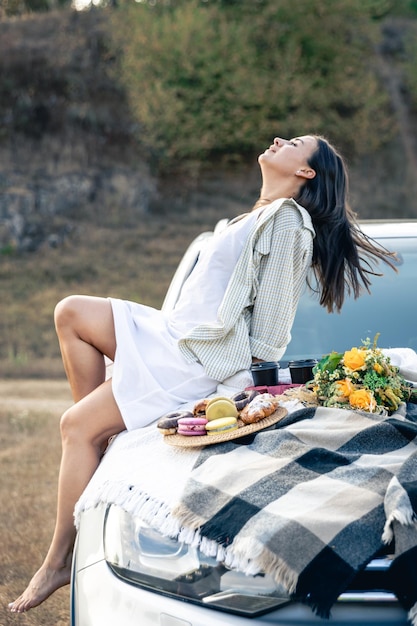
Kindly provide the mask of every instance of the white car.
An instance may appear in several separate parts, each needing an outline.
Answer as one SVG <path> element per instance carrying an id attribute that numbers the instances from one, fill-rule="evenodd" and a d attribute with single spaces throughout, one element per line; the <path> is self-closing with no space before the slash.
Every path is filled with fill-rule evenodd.
<path id="1" fill-rule="evenodd" d="M 116 493 L 113 501 L 90 508 L 81 514 L 73 562 L 71 605 L 71 626 L 258 626 L 262 625 L 299 626 L 326 622 L 315 616 L 309 607 L 293 601 L 274 582 L 270 576 L 250 576 L 231 570 L 193 547 L 165 537 L 140 519 L 134 519 L 119 506 Z M 398 252 L 399 263 L 398 274 L 384 267 L 384 277 L 374 277 L 371 296 L 365 295 L 356 301 L 347 302 L 341 314 L 329 315 L 308 292 L 303 296 L 292 331 L 293 338 L 280 364 L 282 369 L 291 360 L 318 358 L 332 350 L 343 351 L 380 332 L 379 346 L 384 347 L 409 347 L 417 352 L 417 326 L 415 322 L 417 271 L 417 221 L 386 221 L 382 222 L 364 222 L 360 225 L 367 234 L 377 239 L 387 248 Z M 400 606 L 386 579 L 390 556 L 383 555 L 372 561 L 333 607 L 330 622 L 334 624 L 396 626 L 408 624 L 406 611 Z M 202 240 L 213 233 L 203 233 L 190 246 L 178 268 L 164 302 L 164 308 L 168 310 L 174 305 L 184 280 L 194 266 Z M 134 449 L 130 457 L 126 457 L 126 464 L 135 464 Z M 109 447 L 107 463 L 111 462 L 112 446 Z M 222 221 L 216 228 L 222 228 L 227 221 Z M 125 437 L 135 436 L 129 432 Z"/>

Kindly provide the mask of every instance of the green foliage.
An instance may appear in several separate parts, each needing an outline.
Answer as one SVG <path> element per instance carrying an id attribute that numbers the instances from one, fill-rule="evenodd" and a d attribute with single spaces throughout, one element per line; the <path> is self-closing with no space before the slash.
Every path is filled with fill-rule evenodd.
<path id="1" fill-rule="evenodd" d="M 112 28 L 122 52 L 120 74 L 130 97 L 130 103 L 138 121 L 138 134 L 156 168 L 161 172 L 183 167 L 198 169 L 206 161 L 220 158 L 235 161 L 256 154 L 276 135 L 287 136 L 309 132 L 323 134 L 351 155 L 376 148 L 387 137 L 391 123 L 386 104 L 386 98 L 367 62 L 371 52 L 375 35 L 373 17 L 388 3 L 384 0 L 300 0 L 295 3 L 291 0 L 244 0 L 238 5 L 229 2 L 188 0 L 153 4 L 125 2 L 115 14 Z"/>
<path id="2" fill-rule="evenodd" d="M 409 16 L 414 16 L 417 12 L 417 0 L 391 0 L 392 7 L 391 8 L 390 13 L 394 15 Z"/>
<path id="3" fill-rule="evenodd" d="M 196 2 L 191 2 L 173 11 L 157 11 L 142 7 L 130 6 L 120 17 L 132 25 L 131 36 L 125 40 L 122 70 L 133 108 L 139 120 L 143 143 L 148 147 L 151 157 L 161 169 L 171 168 L 179 161 L 202 161 L 210 155 L 231 150 L 245 152 L 251 145 L 248 123 L 251 119 L 260 122 L 261 114 L 258 94 L 264 87 L 263 77 L 256 72 L 254 60 L 246 51 L 247 41 L 245 24 L 237 22 L 229 23 L 225 16 L 215 7 L 200 8 Z M 253 78 L 248 85 L 248 75 Z"/>
<path id="4" fill-rule="evenodd" d="M 62 7 L 71 5 L 71 0 L 2 0 L 0 11 L 0 18 L 2 13 L 7 16 L 18 16 L 34 12 L 43 12 Z"/>
<path id="5" fill-rule="evenodd" d="M 406 52 L 404 66 L 405 85 L 410 96 L 410 103 L 415 112 L 417 109 L 417 23 L 415 23 L 410 27 L 406 43 Z"/>

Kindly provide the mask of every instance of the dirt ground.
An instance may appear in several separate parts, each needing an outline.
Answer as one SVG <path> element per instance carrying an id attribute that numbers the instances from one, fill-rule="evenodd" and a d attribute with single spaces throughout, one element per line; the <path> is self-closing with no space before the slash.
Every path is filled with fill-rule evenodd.
<path id="1" fill-rule="evenodd" d="M 40 564 L 47 549 L 52 535 L 56 502 L 56 484 L 60 454 L 59 417 L 72 401 L 67 382 L 63 380 L 0 380 L 0 498 L 1 502 L 0 515 L 0 626 L 69 626 L 69 586 L 57 592 L 43 604 L 25 614 L 10 614 L 7 604 L 20 594 Z"/>

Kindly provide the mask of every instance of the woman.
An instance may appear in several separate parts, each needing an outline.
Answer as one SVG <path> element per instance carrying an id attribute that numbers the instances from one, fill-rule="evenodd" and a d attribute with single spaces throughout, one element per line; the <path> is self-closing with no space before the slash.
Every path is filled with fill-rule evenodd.
<path id="1" fill-rule="evenodd" d="M 358 230 L 347 202 L 347 176 L 342 159 L 325 139 L 308 135 L 288 141 L 279 138 L 258 158 L 263 180 L 260 198 L 251 212 L 234 220 L 217 236 L 212 237 L 183 289 L 175 309 L 168 314 L 138 304 L 77 295 L 65 299 L 56 306 L 55 321 L 65 368 L 75 403 L 61 418 L 61 432 L 63 448 L 58 490 L 57 520 L 52 541 L 44 562 L 22 595 L 9 605 L 12 612 L 23 612 L 41 603 L 58 588 L 69 583 L 74 537 L 73 512 L 75 504 L 97 467 L 109 437 L 124 430 L 143 426 L 185 402 L 199 399 L 216 391 L 219 381 L 241 389 L 250 383 L 250 362 L 258 360 L 278 360 L 285 351 L 298 302 L 309 268 L 313 268 L 321 304 L 330 311 L 341 309 L 346 292 L 358 297 L 362 287 L 369 290 L 372 261 L 382 260 L 392 265 L 393 255 L 378 247 Z M 113 379 L 105 381 L 105 355 L 115 362 Z"/>

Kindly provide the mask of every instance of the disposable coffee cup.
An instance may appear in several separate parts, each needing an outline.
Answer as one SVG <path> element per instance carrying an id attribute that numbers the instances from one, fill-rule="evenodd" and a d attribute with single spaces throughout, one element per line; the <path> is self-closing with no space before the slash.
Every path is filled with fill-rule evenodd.
<path id="1" fill-rule="evenodd" d="M 312 380 L 314 376 L 313 371 L 314 366 L 317 364 L 317 360 L 313 359 L 302 360 L 290 361 L 288 365 L 290 372 L 291 379 L 292 383 L 297 384 L 304 384 Z"/>
<path id="2" fill-rule="evenodd" d="M 251 369 L 252 376 L 253 378 L 254 386 L 273 386 L 278 384 L 278 374 L 279 364 L 276 362 L 264 362 L 260 362 L 252 364 Z"/>

